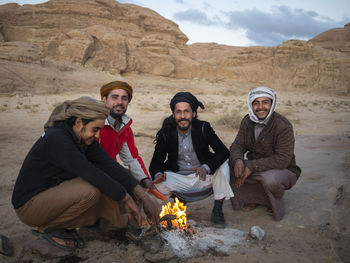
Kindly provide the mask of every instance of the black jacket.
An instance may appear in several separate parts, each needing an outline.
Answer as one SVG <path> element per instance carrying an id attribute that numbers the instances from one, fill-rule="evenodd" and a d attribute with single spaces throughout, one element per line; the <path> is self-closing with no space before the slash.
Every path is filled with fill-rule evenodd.
<path id="1" fill-rule="evenodd" d="M 71 127 L 66 122 L 62 122 L 57 125 L 45 131 L 33 146 L 24 161 L 17 179 L 15 185 L 12 197 L 12 203 L 15 209 L 19 208 L 35 195 L 57 185 L 66 180 L 78 177 L 82 178 L 116 201 L 121 200 L 125 197 L 126 191 L 131 192 L 138 182 L 119 164 L 114 161 L 101 147 L 98 142 L 94 140 L 92 144 L 87 146 L 80 146 L 78 140 Z"/>
<path id="2" fill-rule="evenodd" d="M 201 164 L 207 164 L 210 168 L 212 174 L 216 171 L 224 161 L 228 159 L 229 155 L 229 151 L 215 133 L 209 122 L 194 119 L 192 123 L 191 133 L 193 146 L 196 153 L 197 157 Z M 153 179 L 156 173 L 168 170 L 176 172 L 180 169 L 177 164 L 178 156 L 178 136 L 176 123 L 173 117 L 169 117 L 164 121 L 163 126 L 157 133 L 155 149 L 149 170 Z M 209 150 L 209 146 L 212 148 L 213 152 Z"/>

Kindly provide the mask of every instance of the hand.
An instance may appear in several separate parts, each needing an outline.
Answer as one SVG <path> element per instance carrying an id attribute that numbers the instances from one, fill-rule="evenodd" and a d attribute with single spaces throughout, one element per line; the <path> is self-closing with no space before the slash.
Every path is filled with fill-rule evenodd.
<path id="1" fill-rule="evenodd" d="M 157 173 L 153 181 L 153 185 L 160 183 L 166 180 L 166 173 L 160 174 L 162 173 L 158 173 L 158 175 Z"/>
<path id="2" fill-rule="evenodd" d="M 154 189 L 154 186 L 152 182 L 149 178 L 145 178 L 147 179 L 143 179 L 140 183 L 143 188 L 150 189 Z"/>
<path id="3" fill-rule="evenodd" d="M 144 211 L 147 216 L 151 221 L 153 223 L 156 225 L 159 225 L 159 219 L 160 212 L 156 205 L 155 205 L 147 195 L 145 195 L 142 199 L 143 207 Z"/>
<path id="4" fill-rule="evenodd" d="M 206 167 L 201 166 L 197 168 L 192 168 L 193 172 L 194 170 L 196 174 L 196 176 L 199 176 L 199 179 L 203 181 L 207 180 L 206 179 L 207 171 L 205 168 Z"/>
<path id="5" fill-rule="evenodd" d="M 245 169 L 244 164 L 244 163 L 241 159 L 237 159 L 234 166 L 234 174 L 236 178 L 241 178 L 243 177 L 244 167 Z"/>
<path id="6" fill-rule="evenodd" d="M 159 216 L 160 212 L 157 207 L 151 200 L 145 192 L 143 188 L 139 185 L 138 185 L 134 188 L 133 192 L 134 196 L 139 200 L 142 202 L 144 211 L 149 219 L 154 223 L 154 224 L 159 225 Z"/>
<path id="7" fill-rule="evenodd" d="M 243 176 L 236 179 L 236 181 L 235 185 L 237 188 L 241 187 L 244 183 L 244 182 L 248 176 L 250 176 L 252 172 L 251 171 L 248 167 L 245 167 L 244 169 Z"/>
<path id="8" fill-rule="evenodd" d="M 135 223 L 135 220 L 139 228 L 142 224 L 142 216 L 139 209 L 131 197 L 128 200 L 124 202 L 125 209 L 128 215 L 129 221 L 131 224 Z"/>

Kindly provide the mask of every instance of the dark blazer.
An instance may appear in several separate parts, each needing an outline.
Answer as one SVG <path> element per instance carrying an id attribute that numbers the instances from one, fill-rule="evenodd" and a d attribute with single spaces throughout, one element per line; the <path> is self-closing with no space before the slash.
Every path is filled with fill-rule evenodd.
<path id="1" fill-rule="evenodd" d="M 227 148 L 218 137 L 209 122 L 193 119 L 191 130 L 192 143 L 198 159 L 201 164 L 207 164 L 213 174 L 229 156 L 229 152 Z M 159 172 L 163 173 L 164 171 L 168 170 L 176 172 L 180 169 L 177 164 L 178 156 L 178 138 L 177 125 L 173 117 L 168 117 L 164 122 L 162 128 L 157 132 L 156 143 L 154 152 L 149 169 L 152 178 L 154 178 L 155 174 Z M 208 148 L 211 147 L 212 151 Z"/>
<path id="2" fill-rule="evenodd" d="M 247 167 L 253 172 L 259 172 L 274 169 L 287 169 L 295 173 L 298 178 L 301 173 L 301 169 L 296 164 L 294 152 L 294 145 L 295 141 L 292 124 L 284 117 L 276 112 L 274 112 L 267 124 L 261 132 L 257 140 L 255 140 L 254 129 L 254 122 L 250 120 L 249 115 L 246 115 L 241 122 L 240 128 L 236 137 L 230 148 L 230 164 L 231 174 L 233 174 L 234 164 L 237 159 L 244 159 L 244 155 L 247 154 Z"/>
<path id="3" fill-rule="evenodd" d="M 138 183 L 127 171 L 124 167 L 114 161 L 102 148 L 95 139 L 91 145 L 81 146 L 71 127 L 66 122 L 62 122 L 57 125 L 45 131 L 33 146 L 24 161 L 15 184 L 12 199 L 12 203 L 15 209 L 19 208 L 34 196 L 39 193 L 57 185 L 66 180 L 78 177 L 82 178 L 116 201 L 122 200 L 125 197 L 126 191 L 131 192 Z"/>

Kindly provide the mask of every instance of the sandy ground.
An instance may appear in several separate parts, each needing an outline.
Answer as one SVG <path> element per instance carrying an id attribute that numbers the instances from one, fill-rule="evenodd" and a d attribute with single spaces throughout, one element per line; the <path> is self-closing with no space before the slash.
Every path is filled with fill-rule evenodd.
<path id="1" fill-rule="evenodd" d="M 204 257 L 173 261 L 181 262 L 350 262 L 350 175 L 349 171 L 350 161 L 350 97 L 343 97 L 309 94 L 298 95 L 289 91 L 278 91 L 277 110 L 289 118 L 294 125 L 296 137 L 296 159 L 303 172 L 297 184 L 285 194 L 286 216 L 282 221 L 276 222 L 266 213 L 266 209 L 261 207 L 249 212 L 231 210 L 230 202 L 224 203 L 224 211 L 228 227 L 248 231 L 253 224 L 262 227 L 266 234 L 264 241 L 248 241 L 232 250 L 232 254 L 224 257 L 212 254 Z M 87 248 L 77 252 L 77 258 L 61 260 L 50 260 L 27 252 L 22 248 L 26 242 L 32 239 L 30 228 L 21 223 L 17 218 L 10 202 L 13 186 L 24 158 L 32 145 L 43 131 L 43 125 L 55 105 L 64 100 L 86 95 L 98 98 L 97 89 L 84 92 L 67 93 L 56 95 L 37 95 L 23 94 L 0 97 L 0 137 L 1 141 L 0 162 L 0 233 L 10 238 L 15 248 L 15 255 L 11 258 L 0 255 L 0 262 L 147 262 L 143 251 L 133 244 L 129 244 L 119 240 L 93 241 L 87 243 Z M 163 118 L 170 114 L 168 104 L 171 97 L 178 89 L 162 89 L 156 86 L 136 89 L 134 96 L 127 113 L 135 120 L 133 126 L 137 147 L 148 168 L 154 147 L 153 140 Z M 245 103 L 246 92 L 236 92 L 220 87 L 214 91 L 209 87 L 191 91 L 206 105 L 206 110 L 199 112 L 199 118 L 209 120 L 224 143 L 229 147 L 235 137 L 239 120 L 247 111 Z M 187 205 L 190 218 L 204 225 L 210 225 L 209 221 L 213 198 Z"/>

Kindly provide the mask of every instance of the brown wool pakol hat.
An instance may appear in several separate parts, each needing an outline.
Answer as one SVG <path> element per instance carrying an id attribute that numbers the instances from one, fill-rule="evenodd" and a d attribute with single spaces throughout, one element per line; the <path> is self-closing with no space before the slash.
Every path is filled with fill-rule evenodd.
<path id="1" fill-rule="evenodd" d="M 121 81 L 113 81 L 111 82 L 106 84 L 101 87 L 100 91 L 101 99 L 109 94 L 112 90 L 117 89 L 122 89 L 126 91 L 128 93 L 129 101 L 130 102 L 132 98 L 133 89 L 132 88 L 128 83 Z"/>

